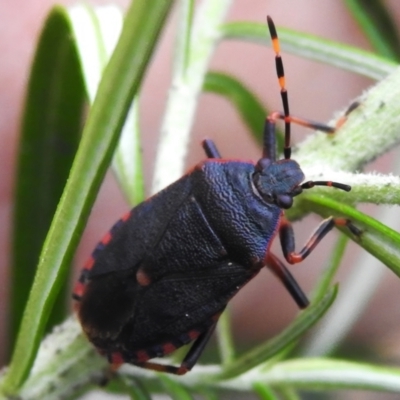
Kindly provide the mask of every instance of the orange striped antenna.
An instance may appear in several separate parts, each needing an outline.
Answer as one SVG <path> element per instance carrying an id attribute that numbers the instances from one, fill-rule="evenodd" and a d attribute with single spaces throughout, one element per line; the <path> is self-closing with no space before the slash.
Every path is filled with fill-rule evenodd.
<path id="1" fill-rule="evenodd" d="M 285 131 L 284 150 L 284 155 L 285 159 L 290 159 L 291 153 L 291 143 L 290 145 L 291 137 L 291 120 L 290 116 L 289 107 L 288 96 L 285 84 L 285 77 L 283 64 L 282 59 L 280 53 L 280 44 L 275 25 L 271 17 L 267 15 L 267 22 L 270 34 L 272 40 L 272 44 L 275 54 L 275 58 L 276 70 L 280 87 L 280 91 L 281 95 L 284 112 Z"/>

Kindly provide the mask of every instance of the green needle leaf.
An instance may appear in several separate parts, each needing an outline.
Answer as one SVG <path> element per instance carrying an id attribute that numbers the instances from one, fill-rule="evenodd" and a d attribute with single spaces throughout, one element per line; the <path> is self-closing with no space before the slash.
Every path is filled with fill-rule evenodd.
<path id="1" fill-rule="evenodd" d="M 393 71 L 397 64 L 387 59 L 357 48 L 325 39 L 312 35 L 295 31 L 282 27 L 278 27 L 279 37 L 283 51 L 328 64 L 375 79 L 381 79 Z M 270 46 L 270 39 L 267 31 L 266 24 L 250 22 L 231 22 L 221 26 L 221 34 L 223 39 L 246 40 L 251 42 Z"/>
<path id="2" fill-rule="evenodd" d="M 292 324 L 280 334 L 267 342 L 249 351 L 230 364 L 225 366 L 220 374 L 216 375 L 212 380 L 230 379 L 239 375 L 267 361 L 272 357 L 278 354 L 302 335 L 322 317 L 332 304 L 337 294 L 337 287 L 332 287 L 320 302 L 312 304 L 305 310 L 301 312 Z"/>
<path id="3" fill-rule="evenodd" d="M 300 199 L 301 205 L 314 212 L 326 217 L 333 215 L 334 216 L 346 217 L 352 221 L 356 227 L 363 231 L 360 238 L 359 238 L 350 233 L 348 229 L 344 228 L 340 228 L 340 230 L 391 269 L 396 275 L 400 277 L 400 234 L 383 224 L 373 218 L 366 215 L 352 207 L 328 198 L 316 195 L 306 194 Z"/>
<path id="4" fill-rule="evenodd" d="M 170 395 L 173 400 L 193 400 L 192 396 L 189 393 L 180 383 L 175 380 L 170 378 L 167 374 L 159 374 L 159 378 L 163 384 L 166 390 Z"/>
<path id="5" fill-rule="evenodd" d="M 377 366 L 365 363 L 359 363 L 333 359 L 306 358 L 300 359 L 287 360 L 273 366 L 264 376 L 265 381 L 273 387 L 288 387 L 309 390 L 356 389 L 376 391 L 400 392 L 400 369 Z"/>
<path id="6" fill-rule="evenodd" d="M 120 9 L 112 5 L 100 7 L 94 9 L 86 5 L 76 5 L 69 10 L 69 14 L 81 63 L 87 92 L 90 103 L 93 103 L 103 71 L 111 55 L 120 34 L 123 22 L 123 15 Z M 130 204 L 135 205 L 144 199 L 144 184 L 140 140 L 139 117 L 139 96 L 136 96 L 130 111 L 126 119 L 119 143 L 114 155 L 113 168 L 121 188 Z"/>
<path id="7" fill-rule="evenodd" d="M 13 347 L 19 326 L 36 270 L 40 252 L 68 176 L 80 139 L 84 107 L 85 93 L 77 53 L 73 42 L 69 39 L 70 26 L 64 12 L 56 7 L 48 17 L 40 37 L 29 81 L 22 126 L 21 141 L 19 150 L 17 180 L 14 205 L 13 250 L 13 264 L 11 270 L 11 323 L 9 336 Z M 51 327 L 66 317 L 66 286 L 64 286 L 53 309 L 52 316 L 48 322 Z"/>
<path id="8" fill-rule="evenodd" d="M 178 54 L 174 67 L 171 90 L 169 94 L 161 128 L 154 173 L 152 188 L 152 194 L 157 192 L 180 177 L 184 169 L 184 161 L 187 152 L 191 129 L 200 92 L 202 88 L 209 61 L 217 44 L 219 27 L 228 10 L 232 0 L 204 0 L 197 9 L 190 35 L 190 51 L 187 50 L 188 31 L 183 23 L 184 32 L 179 31 L 177 35 L 184 35 L 178 38 L 176 49 Z M 190 10 L 184 14 L 191 19 Z"/>
<path id="9" fill-rule="evenodd" d="M 400 42 L 395 23 L 385 5 L 381 0 L 376 0 L 372 1 L 368 0 L 345 0 L 345 4 L 353 15 L 375 49 L 383 56 L 394 61 L 400 61 Z"/>
<path id="10" fill-rule="evenodd" d="M 1 387 L 2 393 L 13 394 L 27 377 L 39 344 L 48 316 L 60 287 L 65 278 L 66 271 L 86 221 L 100 184 L 108 167 L 133 96 L 137 91 L 166 16 L 173 3 L 169 1 L 149 2 L 145 0 L 135 0 L 128 11 L 121 36 L 114 53 L 106 69 L 86 125 L 80 145 L 66 186 L 41 254 L 38 269 L 24 315 L 11 363 Z"/>

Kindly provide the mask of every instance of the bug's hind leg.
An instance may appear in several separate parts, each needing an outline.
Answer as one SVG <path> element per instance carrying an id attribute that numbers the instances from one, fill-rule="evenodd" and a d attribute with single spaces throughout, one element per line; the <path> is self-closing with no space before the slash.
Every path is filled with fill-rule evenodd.
<path id="1" fill-rule="evenodd" d="M 146 362 L 138 364 L 137 365 L 143 368 L 153 370 L 153 371 L 164 372 L 179 375 L 183 375 L 190 371 L 197 362 L 215 329 L 217 322 L 216 320 L 206 331 L 199 335 L 197 339 L 196 339 L 179 367 L 164 364 L 160 364 L 152 362 Z"/>

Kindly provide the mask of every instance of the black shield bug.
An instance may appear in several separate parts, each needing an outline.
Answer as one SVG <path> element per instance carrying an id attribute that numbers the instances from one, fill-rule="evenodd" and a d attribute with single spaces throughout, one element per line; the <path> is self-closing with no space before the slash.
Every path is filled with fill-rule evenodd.
<path id="1" fill-rule="evenodd" d="M 211 336 L 220 314 L 234 295 L 265 266 L 271 269 L 301 308 L 308 306 L 308 300 L 286 267 L 270 250 L 271 243 L 278 232 L 286 261 L 293 265 L 306 258 L 322 238 L 335 226 L 347 226 L 355 235 L 361 232 L 346 219 L 330 217 L 322 222 L 301 250 L 296 253 L 293 229 L 282 210 L 292 207 L 293 197 L 316 185 L 330 186 L 347 191 L 351 188 L 344 184 L 327 181 L 310 181 L 303 183 L 304 175 L 298 164 L 291 159 L 290 124 L 295 123 L 332 134 L 335 128 L 290 116 L 277 34 L 272 20 L 268 16 L 268 24 L 273 44 L 284 112 L 275 112 L 268 116 L 265 123 L 262 158 L 256 163 L 222 159 L 212 140 L 204 140 L 203 145 L 207 158 L 180 179 L 136 207 L 118 221 L 98 245 L 84 267 L 73 294 L 79 319 L 86 336 L 115 367 L 125 362 L 149 369 L 178 374 L 183 374 L 191 370 Z M 193 345 L 179 367 L 148 362 L 153 358 L 163 356 L 192 341 Z M 275 127 L 278 118 L 285 122 L 284 158 L 277 161 Z"/>

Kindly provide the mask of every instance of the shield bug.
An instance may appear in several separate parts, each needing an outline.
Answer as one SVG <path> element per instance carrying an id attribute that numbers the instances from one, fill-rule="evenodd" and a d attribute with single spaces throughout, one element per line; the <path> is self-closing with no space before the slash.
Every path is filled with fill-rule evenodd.
<path id="1" fill-rule="evenodd" d="M 207 158 L 180 179 L 133 209 L 115 224 L 99 243 L 84 267 L 73 294 L 79 319 L 88 338 L 114 367 L 126 362 L 149 369 L 183 375 L 194 366 L 211 335 L 222 312 L 231 298 L 266 265 L 284 285 L 300 308 L 308 306 L 308 300 L 286 267 L 270 249 L 271 242 L 278 232 L 285 260 L 292 265 L 305 259 L 329 230 L 335 226 L 347 226 L 355 235 L 360 233 L 347 219 L 330 217 L 322 222 L 300 251 L 296 253 L 293 229 L 282 211 L 292 206 L 294 196 L 317 185 L 335 187 L 349 192 L 349 185 L 328 181 L 308 181 L 303 183 L 304 175 L 297 162 L 291 159 L 290 134 L 291 122 L 330 133 L 334 133 L 334 128 L 292 116 L 290 112 L 277 34 L 272 20 L 268 17 L 268 25 L 273 44 L 284 112 L 271 113 L 265 120 L 263 152 L 257 163 L 223 159 L 213 141 L 205 140 L 203 145 Z M 194 342 L 179 367 L 149 362 L 153 358 L 163 356 L 190 342 Z M 276 159 L 276 120 L 283 120 L 285 125 L 284 159 Z"/>

